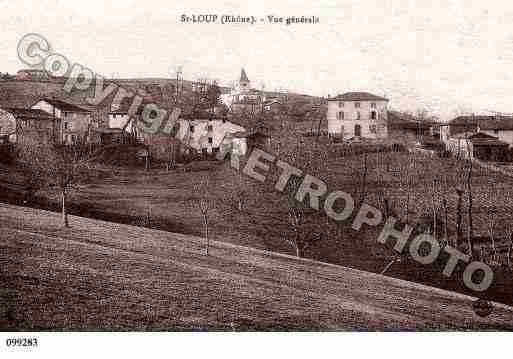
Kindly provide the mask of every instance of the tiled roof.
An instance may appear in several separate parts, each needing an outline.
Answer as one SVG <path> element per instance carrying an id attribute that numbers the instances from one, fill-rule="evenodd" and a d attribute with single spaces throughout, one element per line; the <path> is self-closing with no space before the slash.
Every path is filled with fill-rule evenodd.
<path id="1" fill-rule="evenodd" d="M 498 138 L 482 132 L 464 132 L 460 133 L 450 136 L 455 139 L 469 139 L 473 145 L 480 146 L 509 146 L 509 144 L 505 142 L 498 140 Z"/>
<path id="2" fill-rule="evenodd" d="M 88 113 L 92 111 L 85 108 L 77 106 L 77 105 L 71 103 L 56 99 L 46 98 L 44 98 L 40 100 L 42 100 L 63 111 L 68 112 L 84 112 Z"/>
<path id="3" fill-rule="evenodd" d="M 327 99 L 330 101 L 390 101 L 386 98 L 382 97 L 366 92 L 348 92 L 346 93 L 337 95 L 337 96 Z"/>
<path id="4" fill-rule="evenodd" d="M 423 129 L 428 129 L 435 123 L 431 121 L 421 121 L 417 120 L 414 116 L 409 114 L 391 110 L 392 111 L 388 111 L 388 126 L 395 128 Z"/>
<path id="5" fill-rule="evenodd" d="M 497 140 L 499 139 L 479 138 L 473 138 L 471 141 L 474 146 L 498 146 L 509 147 L 509 144 L 503 141 Z"/>
<path id="6" fill-rule="evenodd" d="M 282 104 L 279 100 L 273 99 L 271 100 L 264 101 L 263 105 L 264 103 L 264 105 L 279 104 L 281 105 Z"/>
<path id="7" fill-rule="evenodd" d="M 448 125 L 459 126 L 478 126 L 482 130 L 513 130 L 513 117 L 509 116 L 485 116 L 479 115 L 477 116 L 459 116 L 450 121 Z"/>
<path id="8" fill-rule="evenodd" d="M 124 133 L 124 130 L 120 128 L 98 128 L 92 130 L 99 133 L 108 134 L 120 134 Z"/>
<path id="9" fill-rule="evenodd" d="M 15 108 L 4 108 L 6 111 L 14 115 L 15 117 L 25 119 L 49 120 L 52 120 L 53 118 L 51 115 L 46 112 L 39 109 L 35 109 Z"/>
<path id="10" fill-rule="evenodd" d="M 466 131 L 468 132 L 463 132 L 452 135 L 451 138 L 458 139 L 470 139 L 478 137 L 483 138 L 497 139 L 495 138 L 498 138 L 485 133 L 482 133 L 474 131 Z"/>

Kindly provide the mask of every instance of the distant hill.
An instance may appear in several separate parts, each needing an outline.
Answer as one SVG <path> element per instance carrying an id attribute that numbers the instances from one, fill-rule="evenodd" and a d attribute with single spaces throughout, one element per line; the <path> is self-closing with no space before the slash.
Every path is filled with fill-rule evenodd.
<path id="1" fill-rule="evenodd" d="M 85 98 L 92 96 L 94 89 L 93 85 L 88 91 L 75 91 L 71 94 L 66 93 L 63 88 L 66 79 L 55 79 L 51 81 L 0 80 L 0 107 L 15 107 L 28 108 L 36 102 L 42 97 L 50 97 L 54 96 L 64 100 L 77 104 L 81 104 L 85 103 Z M 173 94 L 177 83 L 176 79 L 152 78 L 142 78 L 138 79 L 107 79 L 106 82 L 113 82 L 130 91 L 137 92 L 148 93 L 154 90 L 159 91 L 167 98 Z M 291 102 L 298 102 L 307 103 L 320 102 L 320 98 L 303 94 L 291 93 L 287 93 L 288 100 Z M 186 99 L 192 98 L 192 89 L 193 81 L 183 80 L 180 84 L 180 88 L 183 88 L 182 96 Z M 285 94 L 272 91 L 263 91 L 267 97 L 277 97 L 284 96 Z M 231 89 L 227 87 L 221 87 L 222 92 L 227 92 Z M 110 100 L 105 103 L 110 105 Z"/>

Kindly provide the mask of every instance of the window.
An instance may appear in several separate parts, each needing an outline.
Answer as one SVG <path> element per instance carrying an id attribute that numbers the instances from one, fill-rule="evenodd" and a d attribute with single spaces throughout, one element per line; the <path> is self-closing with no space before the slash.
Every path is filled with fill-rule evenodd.
<path id="1" fill-rule="evenodd" d="M 207 125 L 207 131 L 213 131 L 213 125 Z"/>
<path id="2" fill-rule="evenodd" d="M 361 115 L 359 111 L 357 113 L 357 120 L 360 120 L 361 119 Z"/>
<path id="3" fill-rule="evenodd" d="M 208 138 L 208 143 L 211 144 L 213 143 L 213 138 L 211 137 Z"/>
<path id="4" fill-rule="evenodd" d="M 69 123 L 68 122 L 64 122 L 64 128 L 65 130 L 69 129 Z"/>
<path id="5" fill-rule="evenodd" d="M 192 125 L 190 125 L 189 129 L 192 134 L 194 131 L 194 126 Z"/>
<path id="6" fill-rule="evenodd" d="M 376 103 L 371 103 L 371 108 L 376 108 Z"/>
<path id="7" fill-rule="evenodd" d="M 370 124 L 369 129 L 370 132 L 375 134 L 377 131 L 376 125 L 371 125 Z"/>
<path id="8" fill-rule="evenodd" d="M 355 102 L 355 108 L 360 108 L 360 102 Z"/>
<path id="9" fill-rule="evenodd" d="M 498 128 L 497 130 L 496 128 L 494 131 L 494 134 L 498 134 L 499 132 Z"/>
<path id="10" fill-rule="evenodd" d="M 338 118 L 338 120 L 344 120 L 344 113 L 345 112 L 342 111 L 338 112 L 337 116 Z"/>
<path id="11" fill-rule="evenodd" d="M 338 107 L 344 107 L 344 102 L 343 101 L 339 101 L 338 105 L 340 106 Z"/>
<path id="12" fill-rule="evenodd" d="M 376 111 L 371 111 L 371 119 L 375 120 L 377 118 L 376 115 Z"/>

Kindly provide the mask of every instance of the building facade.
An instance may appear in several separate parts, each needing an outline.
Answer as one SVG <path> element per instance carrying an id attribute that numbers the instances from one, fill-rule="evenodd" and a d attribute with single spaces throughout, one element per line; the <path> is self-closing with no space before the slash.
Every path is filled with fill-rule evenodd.
<path id="1" fill-rule="evenodd" d="M 221 146 L 226 144 L 226 142 L 234 141 L 238 143 L 237 145 L 241 150 L 242 154 L 246 154 L 246 148 L 245 139 L 242 135 L 245 131 L 244 127 L 233 123 L 224 119 L 220 119 L 180 118 L 179 122 L 180 126 L 176 137 L 185 145 L 185 148 L 189 147 L 203 154 L 214 154 L 220 151 Z"/>
<path id="2" fill-rule="evenodd" d="M 448 122 L 449 131 L 449 135 L 453 136 L 458 133 L 472 131 L 484 133 L 497 138 L 501 141 L 508 143 L 511 147 L 513 144 L 513 116 L 493 115 L 476 115 L 472 116 L 459 116 Z"/>
<path id="3" fill-rule="evenodd" d="M 54 135 L 58 143 L 70 145 L 82 141 L 88 141 L 91 131 L 100 127 L 98 121 L 93 120 L 93 115 L 91 111 L 73 104 L 59 100 L 53 99 L 42 99 L 31 107 L 33 109 L 38 109 L 43 111 L 50 115 L 54 120 Z"/>
<path id="4" fill-rule="evenodd" d="M 11 112 L 0 109 L 0 144 L 8 143 L 12 143 L 16 142 L 17 135 L 16 124 L 16 119 Z"/>
<path id="5" fill-rule="evenodd" d="M 327 118 L 328 124 L 328 132 L 331 137 L 336 137 L 343 140 L 355 138 L 383 139 L 387 137 L 387 113 L 388 99 L 365 92 L 349 92 L 337 96 L 328 98 Z"/>
<path id="6" fill-rule="evenodd" d="M 3 112 L 7 112 L 10 116 L 9 118 L 14 119 L 14 129 L 12 126 L 9 130 L 11 134 L 8 142 L 24 143 L 29 142 L 48 143 L 54 143 L 54 118 L 42 110 L 36 109 L 8 108 Z"/>

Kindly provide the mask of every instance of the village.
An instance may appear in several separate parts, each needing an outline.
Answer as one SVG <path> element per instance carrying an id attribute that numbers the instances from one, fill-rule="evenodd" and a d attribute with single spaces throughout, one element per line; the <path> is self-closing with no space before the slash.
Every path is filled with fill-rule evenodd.
<path id="1" fill-rule="evenodd" d="M 223 87 L 213 80 L 186 81 L 181 78 L 155 81 L 113 79 L 120 87 L 143 93 L 143 104 L 154 104 L 177 115 L 177 125 L 167 131 L 145 132 L 142 110 L 131 112 L 131 102 L 110 100 L 95 107 L 85 101 L 90 91 L 65 93 L 61 88 L 67 79 L 52 77 L 42 70 L 26 69 L 0 79 L 0 175 L 1 201 L 17 205 L 60 212 L 64 228 L 73 228 L 76 221 L 68 218 L 74 215 L 206 238 L 206 255 L 210 253 L 212 240 L 308 258 L 364 270 L 468 294 L 464 284 L 441 275 L 444 257 L 430 267 L 420 265 L 393 250 L 392 245 L 378 246 L 374 243 L 380 232 L 370 228 L 356 234 L 347 223 L 333 223 L 291 198 L 300 184 L 293 179 L 287 186 L 285 195 L 278 194 L 269 184 L 256 183 L 230 168 L 230 158 L 235 155 L 245 161 L 255 149 L 261 149 L 325 181 L 328 185 L 343 188 L 360 204 L 367 203 L 398 220 L 397 226 L 410 225 L 416 233 L 430 233 L 443 246 L 450 245 L 493 268 L 495 279 L 485 298 L 512 304 L 513 236 L 512 212 L 513 182 L 509 165 L 513 160 L 513 117 L 499 113 L 491 115 L 465 114 L 444 123 L 425 110 L 414 113 L 396 110 L 390 105 L 394 100 L 381 95 L 352 89 L 323 98 L 284 91 L 267 91 L 255 88 L 245 70 L 241 69 L 234 86 Z"/>

